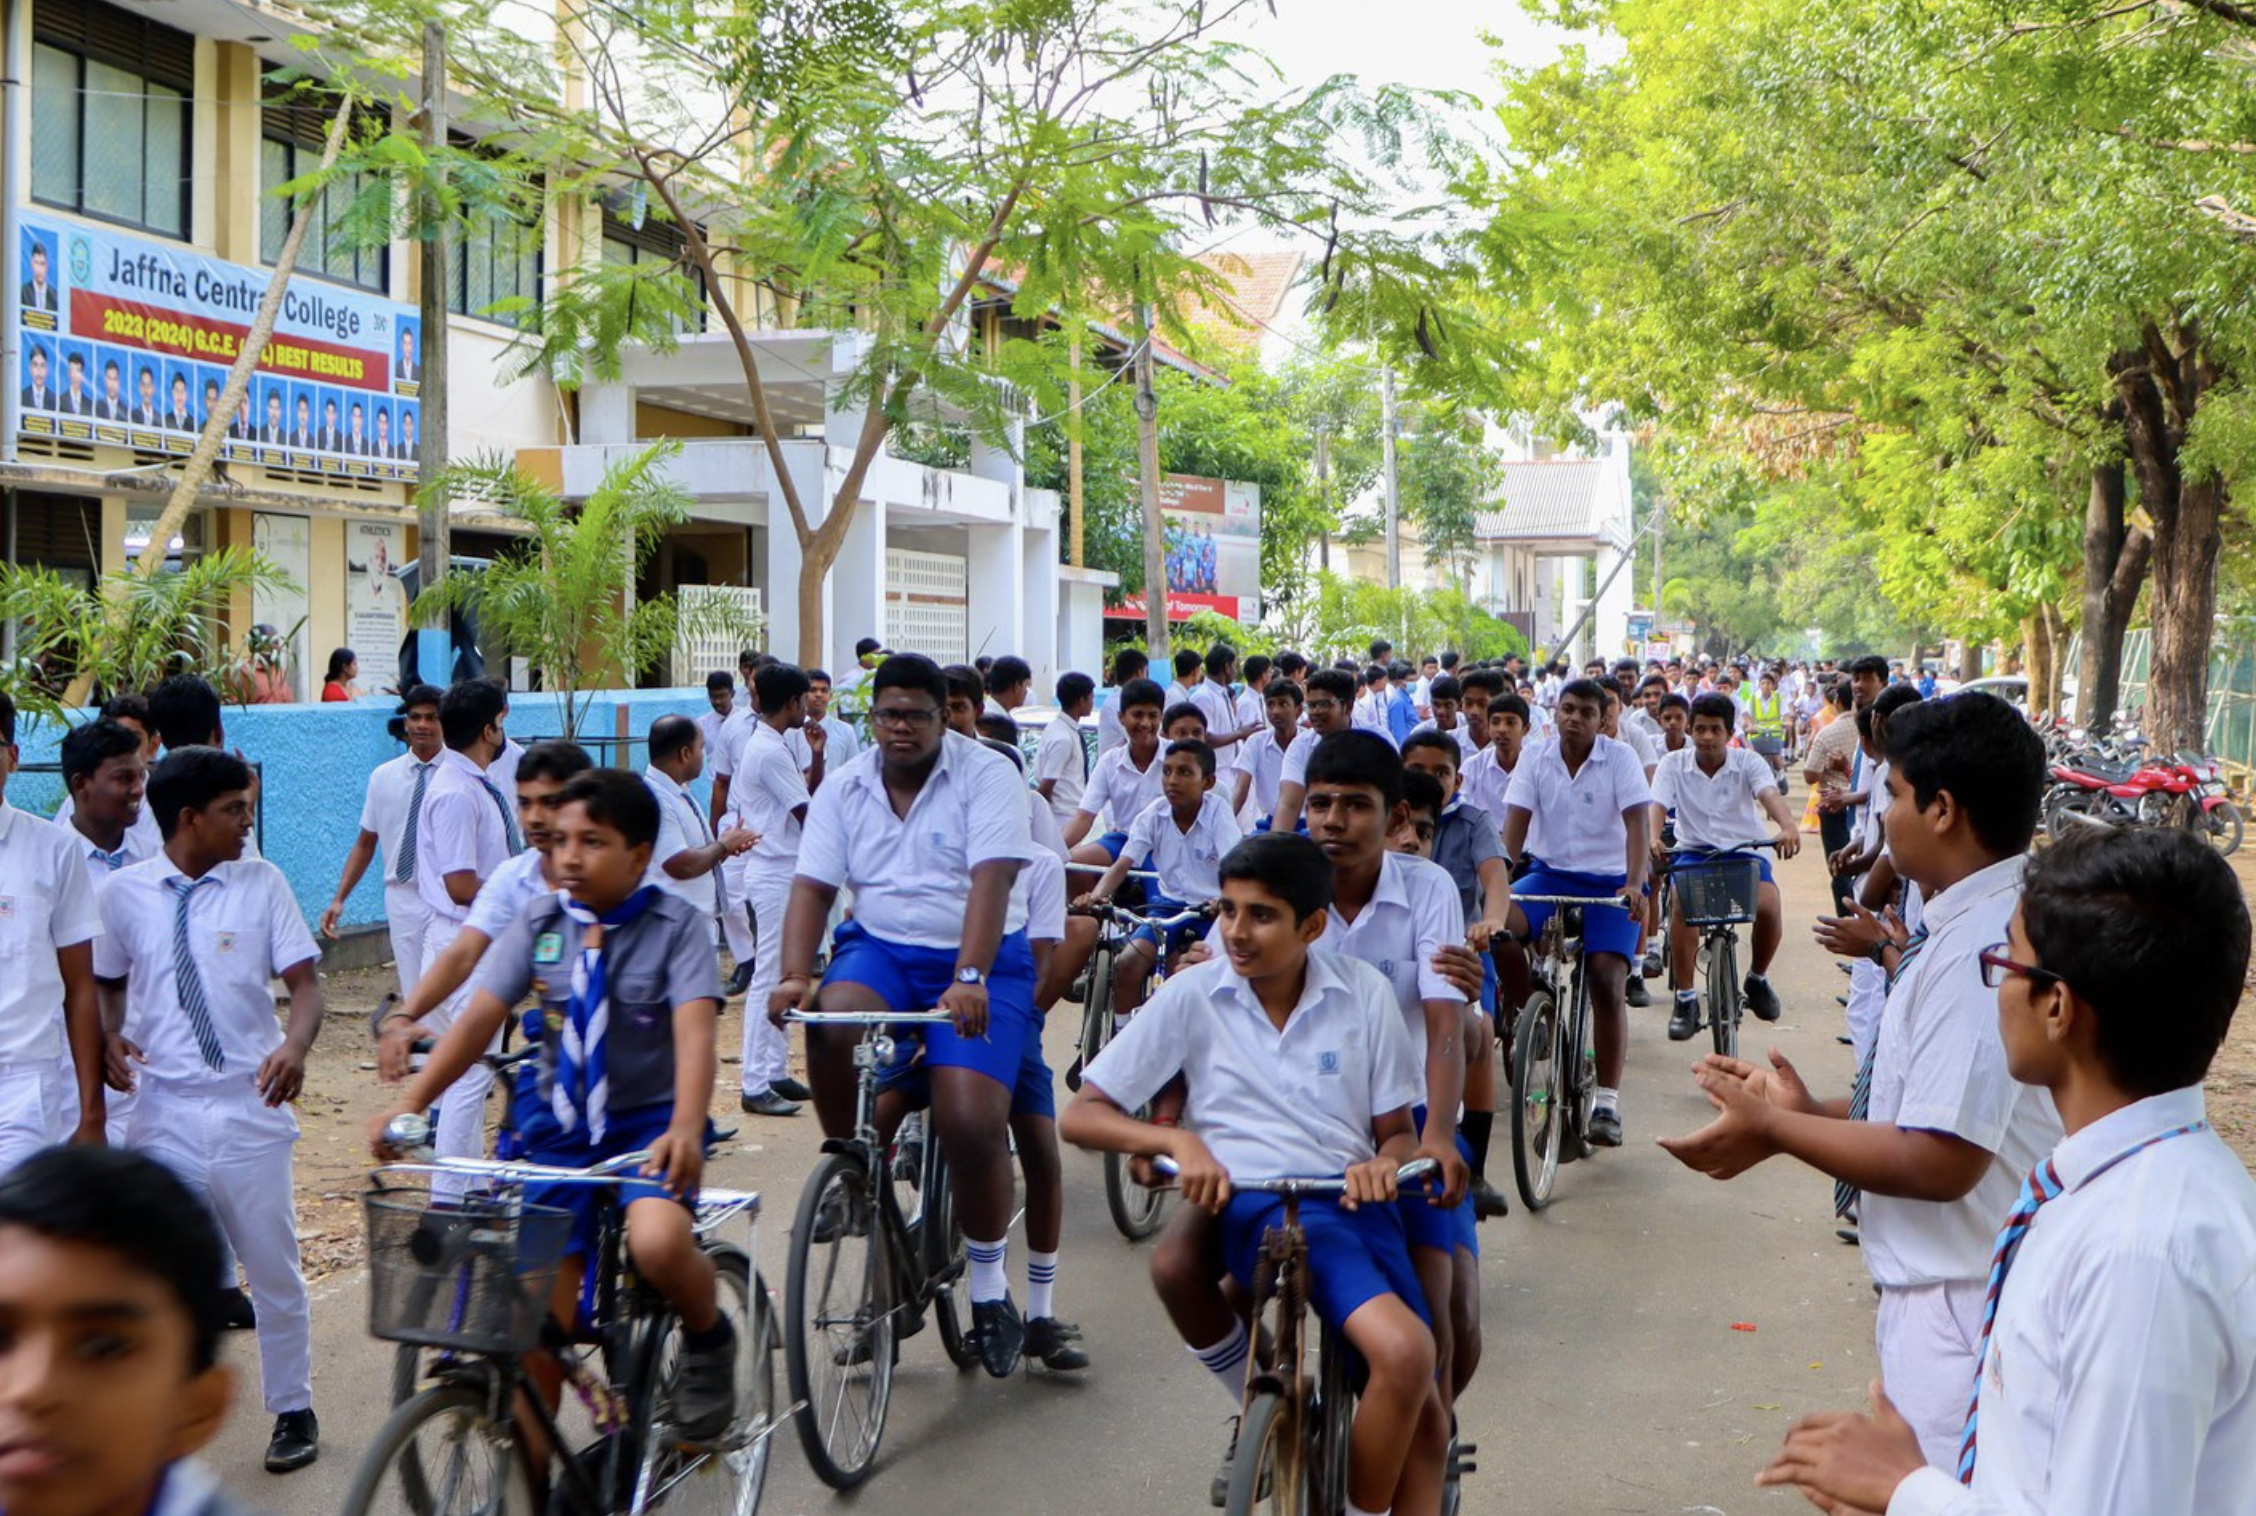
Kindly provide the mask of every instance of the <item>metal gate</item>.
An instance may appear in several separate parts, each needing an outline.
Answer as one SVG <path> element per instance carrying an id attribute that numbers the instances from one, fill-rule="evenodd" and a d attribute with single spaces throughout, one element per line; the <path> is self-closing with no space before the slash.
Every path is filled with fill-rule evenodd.
<path id="1" fill-rule="evenodd" d="M 921 653 L 943 664 L 967 662 L 968 625 L 966 560 L 960 556 L 901 549 L 888 549 L 884 639 L 891 651 Z"/>

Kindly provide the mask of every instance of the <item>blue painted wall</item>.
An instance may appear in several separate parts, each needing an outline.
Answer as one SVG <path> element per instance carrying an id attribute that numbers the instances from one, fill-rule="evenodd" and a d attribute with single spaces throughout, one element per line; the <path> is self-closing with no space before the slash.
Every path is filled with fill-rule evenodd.
<path id="1" fill-rule="evenodd" d="M 228 744 L 259 765 L 263 776 L 261 852 L 287 873 L 309 926 L 315 925 L 334 893 L 346 855 L 356 838 L 368 776 L 375 767 L 406 750 L 385 731 L 397 701 L 386 699 L 357 702 L 227 708 L 223 716 Z M 664 714 L 698 714 L 709 708 L 702 687 L 683 689 L 598 693 L 580 725 L 583 738 L 609 737 L 619 732 L 622 711 L 629 738 L 645 738 L 652 724 Z M 537 693 L 515 694 L 505 729 L 522 744 L 562 734 L 562 711 L 553 697 Z M 8 779 L 7 801 L 32 814 L 51 815 L 63 796 L 58 774 L 22 773 Z M 373 865 L 346 905 L 345 926 L 372 925 L 383 920 L 380 872 Z M 22 761 L 28 765 L 55 763 L 61 730 L 26 721 L 19 732 Z M 638 773 L 647 765 L 647 751 L 639 740 L 617 748 L 590 747 L 598 762 L 610 761 Z M 709 778 L 692 787 L 703 799 L 709 794 Z"/>

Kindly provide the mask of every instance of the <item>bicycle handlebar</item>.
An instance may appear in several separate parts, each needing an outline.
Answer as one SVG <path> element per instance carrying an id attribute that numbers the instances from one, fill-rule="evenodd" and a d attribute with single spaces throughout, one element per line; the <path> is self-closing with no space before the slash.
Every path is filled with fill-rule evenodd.
<path id="1" fill-rule="evenodd" d="M 539 1055 L 539 1046 L 536 1042 L 510 1052 L 480 1055 L 479 1061 L 496 1073 L 504 1072 Z M 427 1056 L 437 1047 L 437 1039 L 425 1037 L 416 1039 L 410 1044 L 410 1054 Z"/>
<path id="2" fill-rule="evenodd" d="M 1231 1188 L 1236 1192 L 1299 1196 L 1342 1194 L 1345 1189 L 1344 1177 L 1285 1177 L 1231 1179 Z M 1397 1169 L 1397 1185 L 1404 1185 L 1438 1171 L 1436 1160 L 1418 1157 Z M 1154 1168 L 1171 1178 L 1179 1175 L 1179 1168 L 1171 1158 L 1161 1156 L 1153 1160 Z"/>
<path id="3" fill-rule="evenodd" d="M 1523 894 L 1515 891 L 1511 897 L 1514 903 L 1537 903 L 1568 906 L 1609 906 L 1627 910 L 1626 902 L 1619 896 L 1595 897 L 1557 895 L 1537 895 Z"/>
<path id="4" fill-rule="evenodd" d="M 953 1020 L 952 1012 L 937 1010 L 914 1012 L 857 1012 L 791 1011 L 786 1013 L 786 1021 L 812 1025 L 881 1026 L 899 1024 L 947 1024 Z"/>
<path id="5" fill-rule="evenodd" d="M 447 1174 L 484 1178 L 509 1183 L 576 1183 L 599 1184 L 617 1183 L 645 1165 L 651 1157 L 647 1149 L 608 1159 L 578 1170 L 519 1161 L 460 1158 L 433 1156 L 383 1164 L 373 1172 Z"/>

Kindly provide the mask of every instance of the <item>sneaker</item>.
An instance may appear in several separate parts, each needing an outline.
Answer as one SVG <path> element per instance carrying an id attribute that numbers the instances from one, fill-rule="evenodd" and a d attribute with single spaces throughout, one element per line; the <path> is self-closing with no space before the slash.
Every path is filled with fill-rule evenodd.
<path id="1" fill-rule="evenodd" d="M 843 1189 L 832 1189 L 825 1194 L 819 1206 L 813 1229 L 813 1242 L 826 1246 L 843 1236 L 862 1237 L 868 1234 L 868 1218 L 865 1207 L 855 1207 L 851 1216 L 847 1198 Z"/>
<path id="2" fill-rule="evenodd" d="M 1049 1316 L 1028 1319 L 1025 1325 L 1024 1356 L 1055 1372 L 1076 1372 L 1089 1367 L 1090 1358 L 1077 1344 L 1081 1336 L 1080 1328 Z"/>
<path id="3" fill-rule="evenodd" d="M 724 1339 L 703 1349 L 691 1347 L 685 1340 L 671 1395 L 673 1431 L 680 1439 L 693 1443 L 711 1442 L 726 1432 L 736 1412 L 736 1370 L 737 1343 L 733 1328 L 724 1317 L 719 1320 Z"/>
<path id="4" fill-rule="evenodd" d="M 319 1426 L 314 1411 L 307 1409 L 279 1414 L 263 1462 L 267 1472 L 280 1474 L 302 1469 L 316 1461 L 319 1451 Z"/>
<path id="5" fill-rule="evenodd" d="M 1700 1029 L 1701 1017 L 1698 996 L 1679 995 L 1675 998 L 1666 1033 L 1671 1041 L 1680 1042 L 1692 1039 Z"/>
<path id="6" fill-rule="evenodd" d="M 252 1301 L 243 1288 L 220 1291 L 220 1307 L 223 1329 L 231 1331 L 256 1331 L 256 1312 Z"/>
<path id="7" fill-rule="evenodd" d="M 912 1112 L 904 1120 L 896 1135 L 892 1171 L 895 1180 L 914 1187 L 921 1182 L 924 1151 L 923 1112 Z"/>
<path id="8" fill-rule="evenodd" d="M 1744 982 L 1743 989 L 1747 1009 L 1759 1020 L 1773 1024 L 1781 1019 L 1782 1005 L 1776 992 L 1765 977 L 1749 974 Z"/>
<path id="9" fill-rule="evenodd" d="M 1027 1329 L 1014 1303 L 1006 1296 L 998 1300 L 973 1302 L 973 1330 L 983 1366 L 990 1377 L 1006 1378 L 1018 1368 L 1027 1339 Z"/>
<path id="10" fill-rule="evenodd" d="M 785 1098 L 771 1087 L 756 1094 L 744 1094 L 740 1100 L 740 1108 L 744 1113 L 775 1117 L 795 1117 L 801 1110 L 800 1105 Z"/>
<path id="11" fill-rule="evenodd" d="M 787 1077 L 772 1080 L 769 1087 L 772 1092 L 788 1100 L 803 1103 L 811 1100 L 812 1094 L 811 1089 L 801 1081 Z"/>
<path id="12" fill-rule="evenodd" d="M 1662 954 L 1661 949 L 1657 944 L 1648 948 L 1638 971 L 1644 979 L 1659 978 L 1663 971 Z"/>
<path id="13" fill-rule="evenodd" d="M 1471 1183 L 1468 1193 L 1477 1221 L 1501 1217 L 1509 1214 L 1508 1198 L 1484 1176 L 1476 1176 Z"/>
<path id="14" fill-rule="evenodd" d="M 1631 975 L 1627 981 L 1625 996 L 1627 1006 L 1634 1008 L 1643 1008 L 1649 1006 L 1652 1001 L 1644 979 L 1641 975 Z"/>
<path id="15" fill-rule="evenodd" d="M 1618 1112 L 1610 1108 L 1600 1107 L 1594 1111 L 1590 1119 L 1587 1137 L 1592 1147 L 1619 1148 L 1623 1143 L 1623 1128 Z"/>

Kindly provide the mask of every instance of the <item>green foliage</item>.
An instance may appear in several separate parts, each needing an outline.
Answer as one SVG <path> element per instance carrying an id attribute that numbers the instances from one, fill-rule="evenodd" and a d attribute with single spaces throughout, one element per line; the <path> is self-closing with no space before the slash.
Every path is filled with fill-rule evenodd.
<path id="1" fill-rule="evenodd" d="M 610 461 L 598 486 L 574 508 L 507 458 L 492 456 L 454 467 L 427 486 L 525 522 L 532 530 L 521 551 L 503 555 L 480 573 L 451 576 L 418 596 L 410 612 L 418 621 L 435 612 L 462 610 L 475 615 L 483 632 L 510 655 L 528 659 L 560 701 L 566 736 L 574 734 L 596 690 L 617 674 L 630 681 L 668 658 L 680 633 L 718 635 L 750 647 L 758 639 L 758 623 L 719 603 L 701 602 L 694 610 L 665 595 L 629 602 L 636 577 L 670 528 L 690 519 L 690 498 L 664 475 L 681 444 L 667 441 Z"/>
<path id="2" fill-rule="evenodd" d="M 1454 589 L 1423 591 L 1408 586 L 1392 589 L 1377 583 L 1321 572 L 1316 575 L 1316 593 L 1278 616 L 1281 644 L 1295 647 L 1320 660 L 1343 655 L 1362 659 L 1372 640 L 1383 637 L 1405 653 L 1420 654 L 1455 649 L 1468 659 L 1491 659 L 1530 651 L 1525 639 L 1514 627 L 1487 614 Z"/>
<path id="3" fill-rule="evenodd" d="M 22 710 L 66 721 L 82 714 L 65 708 L 60 697 L 72 676 L 85 674 L 102 694 L 144 691 L 173 673 L 200 673 L 224 689 L 235 688 L 246 659 L 223 646 L 224 619 L 237 594 L 293 588 L 290 578 L 262 554 L 232 545 L 187 561 L 179 570 L 162 570 L 145 580 L 130 567 L 114 571 L 89 590 L 45 567 L 0 563 L 0 619 L 19 625 L 16 663 L 0 669 L 0 684 Z M 109 605 L 122 607 L 122 615 L 108 615 Z"/>

